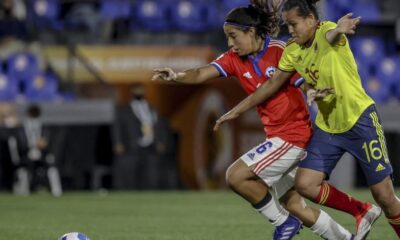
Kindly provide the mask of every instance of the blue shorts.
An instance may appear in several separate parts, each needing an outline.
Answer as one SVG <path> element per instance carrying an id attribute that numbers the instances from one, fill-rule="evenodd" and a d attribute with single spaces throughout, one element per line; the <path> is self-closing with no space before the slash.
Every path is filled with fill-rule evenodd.
<path id="1" fill-rule="evenodd" d="M 353 127 L 345 133 L 335 134 L 328 133 L 314 126 L 314 132 L 307 149 L 307 157 L 299 163 L 299 167 L 312 169 L 317 171 L 324 172 L 328 178 L 334 168 L 339 160 L 345 152 L 349 153 L 356 159 L 362 168 L 368 184 L 370 186 L 380 182 L 385 178 L 393 173 L 393 170 L 388 157 L 386 142 L 380 120 L 376 110 L 375 105 L 371 105 L 364 112 Z"/>

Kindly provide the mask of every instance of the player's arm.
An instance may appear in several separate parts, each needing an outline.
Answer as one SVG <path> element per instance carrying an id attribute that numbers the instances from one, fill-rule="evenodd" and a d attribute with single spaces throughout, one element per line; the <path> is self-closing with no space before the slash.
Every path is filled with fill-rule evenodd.
<path id="1" fill-rule="evenodd" d="M 293 74 L 293 72 L 287 72 L 277 69 L 272 78 L 264 83 L 256 89 L 256 91 L 243 100 L 237 105 L 232 109 L 217 120 L 213 130 L 218 130 L 220 124 L 228 120 L 231 120 L 236 118 L 244 112 L 263 102 L 273 96 L 275 95 L 284 84 L 287 80 L 288 81 Z"/>
<path id="2" fill-rule="evenodd" d="M 204 82 L 207 80 L 215 78 L 220 76 L 220 74 L 216 68 L 211 65 L 207 65 L 202 67 L 190 69 L 180 72 L 176 72 L 170 68 L 163 68 L 155 69 L 153 74 L 152 80 L 159 80 L 170 81 L 187 84 L 196 84 Z"/>
<path id="3" fill-rule="evenodd" d="M 351 34 L 349 35 L 355 34 L 355 30 L 358 23 L 360 22 L 361 18 L 360 16 L 355 18 L 352 18 L 353 14 L 349 13 L 344 16 L 338 20 L 336 28 L 331 30 L 326 33 L 326 38 L 329 43 L 333 45 L 339 42 L 342 36 L 342 34 Z"/>

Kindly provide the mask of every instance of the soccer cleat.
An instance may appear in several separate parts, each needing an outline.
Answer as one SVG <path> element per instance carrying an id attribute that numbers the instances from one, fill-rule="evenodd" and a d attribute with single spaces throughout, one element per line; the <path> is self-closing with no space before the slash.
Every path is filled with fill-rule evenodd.
<path id="1" fill-rule="evenodd" d="M 372 226 L 375 222 L 380 216 L 382 212 L 381 208 L 378 207 L 372 204 L 367 203 L 366 206 L 365 210 L 358 216 L 356 218 L 357 225 L 357 229 L 356 240 L 365 240 L 370 231 Z"/>
<path id="2" fill-rule="evenodd" d="M 285 222 L 275 228 L 274 234 L 273 236 L 273 240 L 288 240 L 293 238 L 299 232 L 302 227 L 302 222 L 298 219 L 295 217 L 291 215 L 289 215 Z"/>

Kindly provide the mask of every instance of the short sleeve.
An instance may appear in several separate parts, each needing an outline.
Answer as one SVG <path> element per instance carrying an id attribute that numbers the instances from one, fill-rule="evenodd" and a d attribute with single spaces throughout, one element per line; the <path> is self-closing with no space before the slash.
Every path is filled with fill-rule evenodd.
<path id="1" fill-rule="evenodd" d="M 333 22 L 327 21 L 320 23 L 319 29 L 320 29 L 319 34 L 320 38 L 321 38 L 325 41 L 327 41 L 326 34 L 330 31 L 336 28 L 337 26 L 337 24 Z M 337 42 L 333 45 L 338 46 L 342 46 L 346 45 L 347 41 L 347 37 L 343 34 L 342 33 L 340 41 Z"/>
<path id="2" fill-rule="evenodd" d="M 331 30 L 335 29 L 337 26 L 337 24 L 333 22 L 327 21 L 323 21 L 325 22 L 321 22 L 319 26 L 320 31 L 323 36 L 326 36 L 326 33 L 330 31 Z"/>
<path id="3" fill-rule="evenodd" d="M 283 71 L 287 72 L 291 72 L 296 71 L 292 63 L 293 62 L 293 58 L 290 53 L 289 47 L 291 46 L 289 45 L 287 45 L 283 52 L 282 56 L 279 62 L 278 68 Z"/>
<path id="4" fill-rule="evenodd" d="M 210 65 L 214 66 L 218 71 L 220 74 L 220 76 L 227 77 L 234 75 L 234 69 L 235 69 L 233 65 L 233 59 L 230 53 L 229 52 L 225 52 L 225 53 L 221 55 L 215 60 L 210 63 Z"/>

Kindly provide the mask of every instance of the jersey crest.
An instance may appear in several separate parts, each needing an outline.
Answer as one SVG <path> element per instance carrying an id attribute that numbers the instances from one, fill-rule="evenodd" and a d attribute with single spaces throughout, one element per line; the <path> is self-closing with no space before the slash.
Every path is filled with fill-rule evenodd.
<path id="1" fill-rule="evenodd" d="M 276 67 L 270 66 L 266 68 L 265 74 L 269 79 L 273 76 L 276 71 Z"/>

